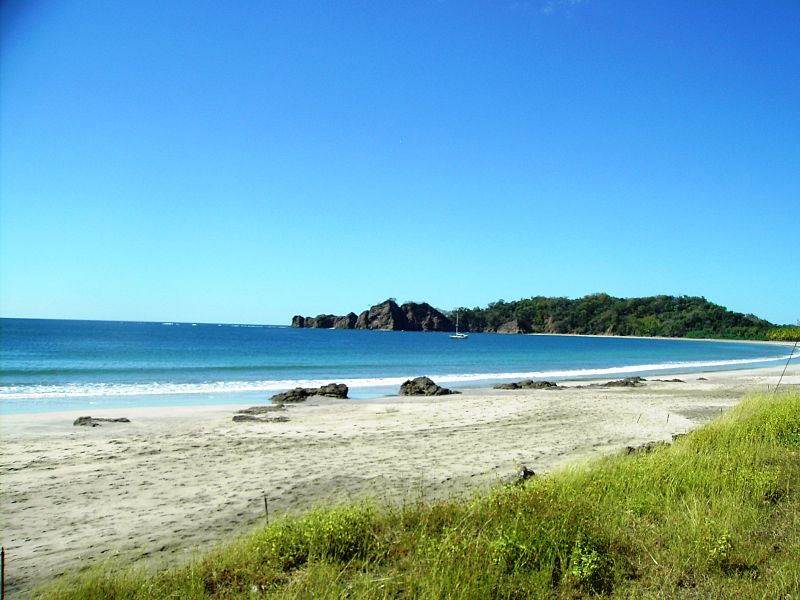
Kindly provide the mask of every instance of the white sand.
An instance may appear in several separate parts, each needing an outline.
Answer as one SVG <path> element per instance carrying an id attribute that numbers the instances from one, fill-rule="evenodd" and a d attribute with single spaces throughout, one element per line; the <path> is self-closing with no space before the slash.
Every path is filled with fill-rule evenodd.
<path id="1" fill-rule="evenodd" d="M 302 510 L 318 502 L 370 495 L 394 499 L 444 496 L 466 493 L 513 474 L 521 463 L 538 472 L 548 472 L 567 461 L 594 456 L 691 430 L 736 403 L 747 390 L 774 387 L 782 367 L 713 373 L 663 376 L 683 378 L 687 383 L 648 382 L 645 388 L 627 388 L 507 391 L 471 390 L 459 395 L 434 398 L 390 398 L 375 400 L 313 400 L 287 409 L 288 423 L 232 423 L 235 406 L 128 409 L 94 412 L 95 417 L 129 417 L 131 424 L 110 423 L 93 428 L 71 426 L 78 412 L 4 416 L 1 421 L 2 541 L 7 553 L 7 590 L 20 593 L 65 571 L 77 569 L 115 555 L 129 562 L 142 560 L 176 562 L 203 548 L 246 531 L 264 517 L 264 491 L 272 513 Z M 794 360 L 783 384 L 800 385 L 800 364 Z"/>

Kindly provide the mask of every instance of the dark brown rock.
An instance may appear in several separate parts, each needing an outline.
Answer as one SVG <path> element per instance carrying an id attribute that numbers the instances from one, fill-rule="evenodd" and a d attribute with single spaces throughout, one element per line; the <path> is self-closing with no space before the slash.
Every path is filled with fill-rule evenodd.
<path id="1" fill-rule="evenodd" d="M 316 388 L 315 395 L 345 399 L 348 397 L 349 390 L 347 385 L 340 383 L 332 383 Z M 308 388 L 312 390 L 315 388 Z"/>
<path id="2" fill-rule="evenodd" d="M 253 415 L 247 414 L 237 414 L 232 418 L 233 422 L 289 422 L 289 417 L 282 415 L 271 417 L 258 417 Z"/>
<path id="3" fill-rule="evenodd" d="M 313 395 L 311 390 L 316 388 L 301 388 L 299 387 L 285 392 L 276 394 L 271 397 L 271 401 L 274 403 L 295 403 L 305 401 L 309 396 Z"/>
<path id="4" fill-rule="evenodd" d="M 264 414 L 272 412 L 276 412 L 285 410 L 285 407 L 280 403 L 275 404 L 255 406 L 237 411 L 238 414 L 249 415 L 257 415 Z"/>
<path id="5" fill-rule="evenodd" d="M 390 299 L 374 306 L 358 315 L 352 312 L 342 316 L 325 314 L 314 317 L 295 315 L 292 320 L 292 327 L 303 328 L 364 329 L 377 330 L 416 331 L 454 331 L 454 326 L 448 317 L 427 303 L 417 303 L 411 302 L 398 306 L 394 299 Z"/>
<path id="6" fill-rule="evenodd" d="M 451 331 L 456 330 L 451 320 L 442 313 L 427 303 L 416 303 L 410 302 L 404 304 L 400 307 L 405 316 L 406 322 L 406 330 L 413 331 Z"/>
<path id="7" fill-rule="evenodd" d="M 496 333 L 508 334 L 512 334 L 527 333 L 526 329 L 522 327 L 517 319 L 513 319 L 501 324 L 494 329 Z"/>
<path id="8" fill-rule="evenodd" d="M 597 383 L 584 386 L 575 386 L 578 388 L 595 388 L 600 387 L 604 388 L 613 387 L 644 387 L 646 379 L 638 376 L 633 377 L 627 377 L 623 379 L 610 381 L 598 384 Z"/>
<path id="9" fill-rule="evenodd" d="M 542 381 L 524 380 L 519 382 L 505 383 L 498 384 L 494 386 L 494 389 L 508 390 L 529 389 L 564 389 L 555 383 L 547 381 Z"/>
<path id="10" fill-rule="evenodd" d="M 318 316 L 314 318 L 314 326 L 318 328 L 323 328 L 328 329 L 333 328 L 337 318 L 339 318 L 335 315 L 329 314 L 318 315 Z"/>
<path id="11" fill-rule="evenodd" d="M 103 423 L 128 423 L 131 421 L 127 418 L 94 418 L 90 416 L 81 416 L 73 422 L 73 426 L 88 426 L 95 427 L 99 426 Z"/>
<path id="12" fill-rule="evenodd" d="M 401 385 L 399 395 L 424 396 L 437 396 L 453 394 L 458 394 L 460 392 L 441 387 L 433 382 L 429 377 L 418 377 L 412 380 L 407 380 Z"/>
<path id="13" fill-rule="evenodd" d="M 318 388 L 304 388 L 300 387 L 281 393 L 273 395 L 271 398 L 272 404 L 294 403 L 303 402 L 309 397 L 317 395 L 337 398 L 346 399 L 349 391 L 348 387 L 344 384 L 336 383 L 332 383 Z"/>
<path id="14" fill-rule="evenodd" d="M 334 319 L 332 327 L 335 329 L 354 329 L 358 317 L 355 313 L 351 312 L 343 316 L 339 316 Z"/>
<path id="15" fill-rule="evenodd" d="M 635 376 L 637 377 L 627 377 L 623 379 L 606 382 L 602 387 L 640 387 L 644 386 L 645 379 L 641 377 Z"/>
<path id="16" fill-rule="evenodd" d="M 626 446 L 625 453 L 630 455 L 633 454 L 645 454 L 650 453 L 658 449 L 670 445 L 664 441 L 651 441 L 636 447 Z"/>
<path id="17" fill-rule="evenodd" d="M 390 299 L 373 306 L 368 310 L 361 313 L 358 318 L 355 327 L 357 329 L 384 330 L 406 330 L 408 324 L 407 319 L 404 313 L 394 300 Z"/>
<path id="18" fill-rule="evenodd" d="M 522 465 L 517 474 L 517 481 L 520 482 L 524 481 L 530 478 L 535 476 L 537 474 L 533 470 L 528 468 L 526 465 Z"/>

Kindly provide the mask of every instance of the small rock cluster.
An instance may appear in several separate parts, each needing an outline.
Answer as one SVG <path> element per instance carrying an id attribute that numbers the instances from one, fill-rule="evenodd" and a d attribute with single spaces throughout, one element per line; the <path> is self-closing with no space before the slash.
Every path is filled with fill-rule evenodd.
<path id="1" fill-rule="evenodd" d="M 576 386 L 576 388 L 595 388 L 624 387 L 644 387 L 646 379 L 638 376 L 634 377 L 627 377 L 623 379 L 610 381 L 598 384 L 591 384 L 584 386 Z"/>
<path id="2" fill-rule="evenodd" d="M 236 414 L 233 418 L 233 422 L 289 422 L 289 417 L 284 415 L 280 415 L 272 417 L 258 417 L 254 415 L 250 414 Z"/>
<path id="3" fill-rule="evenodd" d="M 407 380 L 400 386 L 399 394 L 406 396 L 438 396 L 454 394 L 459 394 L 460 392 L 445 388 L 440 386 L 427 377 L 424 376 L 415 378 L 411 380 Z"/>
<path id="4" fill-rule="evenodd" d="M 563 386 L 560 386 L 553 382 L 545 381 L 521 380 L 523 381 L 508 383 L 495 384 L 494 389 L 508 390 L 529 389 L 563 389 Z"/>
<path id="5" fill-rule="evenodd" d="M 344 399 L 348 398 L 348 386 L 340 383 L 333 383 L 317 388 L 303 388 L 299 387 L 285 392 L 273 395 L 271 399 L 272 403 L 293 403 L 302 402 L 312 396 L 323 396 Z"/>
<path id="6" fill-rule="evenodd" d="M 102 423 L 128 423 L 131 421 L 127 418 L 96 418 L 89 416 L 81 416 L 73 422 L 73 426 L 87 426 L 94 427 L 101 426 Z"/>
<path id="7" fill-rule="evenodd" d="M 349 389 L 347 385 L 339 383 L 332 383 L 316 388 L 295 388 L 286 392 L 276 394 L 271 397 L 271 404 L 256 406 L 241 410 L 233 417 L 233 422 L 289 422 L 289 417 L 284 415 L 264 416 L 276 412 L 285 410 L 285 402 L 289 404 L 303 402 L 308 398 L 314 396 L 322 396 L 345 399 L 348 397 Z"/>

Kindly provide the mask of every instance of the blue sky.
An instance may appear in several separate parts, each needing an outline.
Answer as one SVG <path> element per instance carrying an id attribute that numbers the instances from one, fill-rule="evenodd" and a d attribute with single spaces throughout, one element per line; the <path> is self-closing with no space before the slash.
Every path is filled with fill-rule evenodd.
<path id="1" fill-rule="evenodd" d="M 731 309 L 790 324 L 800 319 L 800 178 L 800 3 L 590 0 L 349 2 L 33 1 L 3 1 L 0 118 L 0 315 L 22 317 L 285 323 L 295 314 L 359 311 L 387 297 L 428 302 L 445 309 L 538 295 L 577 297 L 600 291 L 623 297 L 668 294 L 702 295 Z"/>

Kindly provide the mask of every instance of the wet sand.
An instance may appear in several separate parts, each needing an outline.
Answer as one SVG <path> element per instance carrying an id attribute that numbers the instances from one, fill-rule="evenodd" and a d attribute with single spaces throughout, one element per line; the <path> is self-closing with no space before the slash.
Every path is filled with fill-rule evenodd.
<path id="1" fill-rule="evenodd" d="M 12 597 L 54 577 L 117 556 L 127 562 L 176 563 L 205 548 L 244 532 L 264 519 L 264 494 L 273 514 L 301 511 L 319 503 L 371 496 L 393 500 L 441 497 L 485 488 L 512 474 L 523 464 L 542 474 L 567 462 L 594 457 L 692 430 L 733 405 L 749 390 L 765 391 L 776 383 L 783 367 L 665 376 L 682 378 L 686 383 L 647 382 L 643 388 L 577 388 L 578 383 L 565 383 L 570 389 L 505 391 L 488 389 L 466 390 L 460 395 L 426 398 L 386 398 L 371 400 L 314 399 L 287 408 L 288 422 L 232 423 L 235 406 L 130 409 L 95 412 L 93 417 L 129 417 L 132 423 L 107 423 L 95 428 L 72 426 L 78 412 L 4 416 L 0 419 L 1 457 L 2 542 L 7 552 L 6 586 Z M 793 360 L 783 384 L 800 385 L 800 364 Z"/>

